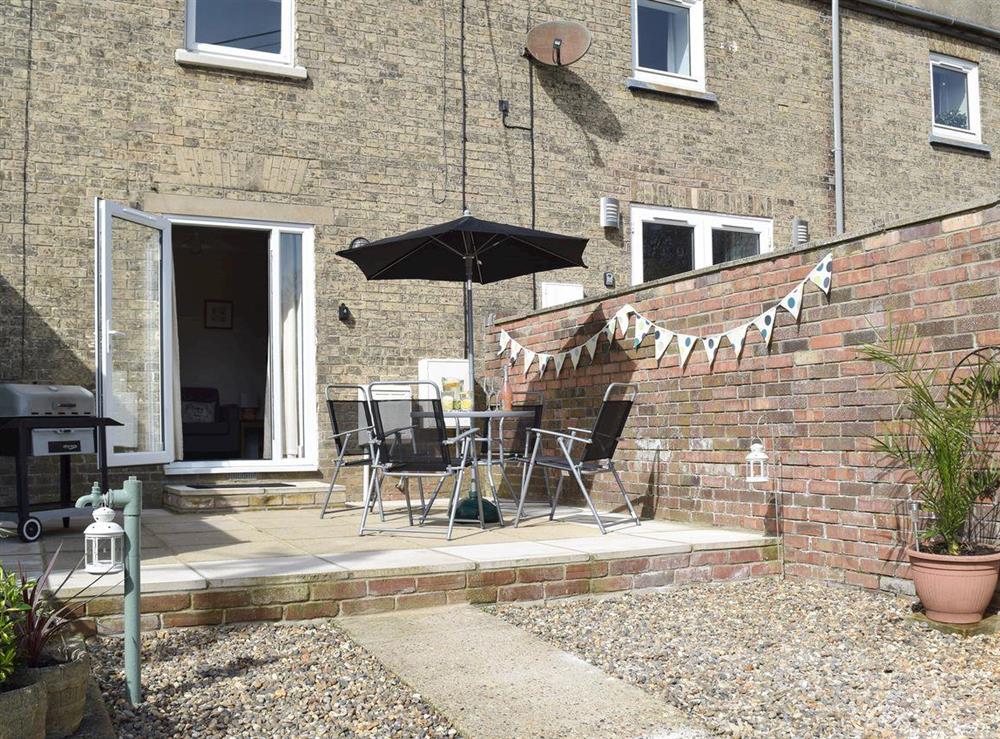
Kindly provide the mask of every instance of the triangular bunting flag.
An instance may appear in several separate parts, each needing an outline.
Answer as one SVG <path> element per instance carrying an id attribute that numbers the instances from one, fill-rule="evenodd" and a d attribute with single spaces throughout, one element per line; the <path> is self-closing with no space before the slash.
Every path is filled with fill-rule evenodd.
<path id="1" fill-rule="evenodd" d="M 629 317 L 634 311 L 631 306 L 626 304 L 617 312 L 616 317 L 618 324 L 618 328 L 623 338 L 624 338 L 627 333 L 629 322 Z"/>
<path id="2" fill-rule="evenodd" d="M 804 282 L 801 282 L 781 301 L 780 306 L 787 311 L 797 320 L 800 312 Z"/>
<path id="3" fill-rule="evenodd" d="M 832 281 L 832 253 L 828 253 L 817 265 L 808 276 L 808 279 L 826 294 L 829 295 Z"/>
<path id="4" fill-rule="evenodd" d="M 567 354 L 566 352 L 562 352 L 557 354 L 553 355 L 553 364 L 556 377 L 558 377 L 560 373 L 566 358 Z"/>
<path id="5" fill-rule="evenodd" d="M 728 339 L 734 350 L 737 358 L 741 355 L 746 335 L 747 329 L 752 324 L 745 324 L 732 330 L 731 330 L 725 334 L 726 338 Z"/>
<path id="6" fill-rule="evenodd" d="M 580 357 L 582 352 L 583 346 L 581 345 L 572 348 L 569 352 L 572 364 L 574 369 L 576 369 L 579 363 Z"/>
<path id="7" fill-rule="evenodd" d="M 680 364 L 683 368 L 690 354 L 698 340 L 698 337 L 689 335 L 677 334 L 678 346 L 680 354 Z"/>
<path id="8" fill-rule="evenodd" d="M 716 335 L 710 336 L 703 340 L 703 344 L 707 355 L 709 366 L 713 364 L 721 339 L 724 334 L 718 334 Z"/>
<path id="9" fill-rule="evenodd" d="M 524 351 L 524 369 L 523 371 L 525 375 L 527 374 L 536 357 L 536 353 L 525 348 Z"/>
<path id="10" fill-rule="evenodd" d="M 777 306 L 770 309 L 756 318 L 753 322 L 758 329 L 767 346 L 770 346 L 775 320 Z"/>
<path id="11" fill-rule="evenodd" d="M 669 345 L 674 336 L 673 332 L 653 325 L 655 341 L 655 357 L 658 362 Z"/>
<path id="12" fill-rule="evenodd" d="M 600 332 L 589 339 L 584 345 L 585 346 L 592 362 L 594 358 L 596 353 L 597 342 L 601 334 Z"/>
<path id="13" fill-rule="evenodd" d="M 510 344 L 510 362 L 512 363 L 516 361 L 523 347 L 515 340 L 511 339 Z"/>
<path id="14" fill-rule="evenodd" d="M 617 326 L 617 319 L 613 317 L 613 318 L 608 321 L 603 330 L 604 333 L 608 339 L 609 343 L 613 343 L 615 338 Z"/>
<path id="15" fill-rule="evenodd" d="M 552 357 L 552 355 L 539 353 L 538 356 L 539 372 L 539 376 L 544 375 L 544 373 L 549 361 Z"/>
<path id="16" fill-rule="evenodd" d="M 642 342 L 647 333 L 651 330 L 652 324 L 648 319 L 636 313 L 635 324 L 635 346 L 638 347 Z"/>
<path id="17" fill-rule="evenodd" d="M 511 337 L 505 330 L 501 330 L 499 338 L 499 346 L 500 346 L 497 356 L 501 355 L 507 348 L 510 342 Z"/>

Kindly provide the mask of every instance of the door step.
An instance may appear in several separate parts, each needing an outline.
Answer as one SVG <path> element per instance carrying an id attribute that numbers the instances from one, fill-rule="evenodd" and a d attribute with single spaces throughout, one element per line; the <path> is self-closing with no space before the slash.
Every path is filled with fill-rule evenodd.
<path id="1" fill-rule="evenodd" d="M 257 480 L 259 481 L 234 483 L 220 481 L 216 487 L 203 487 L 204 483 L 197 483 L 198 487 L 179 483 L 164 484 L 162 507 L 177 512 L 204 511 L 231 511 L 279 508 L 312 508 L 322 506 L 328 489 L 328 483 L 320 481 L 293 481 Z M 343 505 L 346 500 L 345 486 L 336 485 L 330 501 L 331 505 Z"/>

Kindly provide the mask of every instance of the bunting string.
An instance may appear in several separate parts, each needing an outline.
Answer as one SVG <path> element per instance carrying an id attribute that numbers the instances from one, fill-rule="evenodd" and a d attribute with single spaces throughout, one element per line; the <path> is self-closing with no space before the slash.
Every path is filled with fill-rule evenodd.
<path id="1" fill-rule="evenodd" d="M 498 357 L 507 353 L 510 364 L 515 363 L 520 355 L 523 359 L 523 371 L 526 376 L 534 365 L 541 376 L 549 366 L 554 367 L 554 374 L 557 378 L 568 358 L 573 369 L 577 369 L 584 355 L 592 364 L 595 360 L 599 340 L 603 337 L 611 348 L 619 337 L 625 339 L 630 325 L 634 325 L 633 348 L 638 348 L 648 336 L 653 336 L 655 360 L 659 362 L 672 342 L 676 344 L 680 367 L 684 367 L 696 346 L 700 343 L 711 368 L 724 339 L 729 344 L 737 358 L 741 355 L 749 329 L 754 327 L 769 349 L 779 308 L 788 313 L 797 321 L 800 315 L 804 289 L 807 283 L 812 283 L 828 297 L 832 286 L 832 253 L 829 253 L 780 301 L 746 323 L 725 331 L 703 337 L 677 332 L 656 323 L 636 311 L 628 303 L 623 306 L 592 336 L 582 343 L 558 353 L 540 353 L 529 350 L 516 340 L 505 330 L 500 331 Z"/>

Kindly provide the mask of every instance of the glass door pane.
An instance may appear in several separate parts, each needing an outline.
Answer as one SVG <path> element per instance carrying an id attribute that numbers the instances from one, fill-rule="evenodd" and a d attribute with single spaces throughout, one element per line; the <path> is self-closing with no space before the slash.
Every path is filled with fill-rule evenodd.
<path id="1" fill-rule="evenodd" d="M 172 427 L 172 404 L 165 401 L 172 396 L 172 367 L 163 336 L 173 296 L 163 287 L 169 284 L 169 224 L 160 218 L 99 200 L 98 288 L 98 384 L 100 413 L 125 425 L 108 429 L 108 460 L 111 465 L 153 464 L 171 461 L 173 448 Z"/>
<path id="2" fill-rule="evenodd" d="M 301 233 L 280 231 L 275 231 L 272 237 L 271 276 L 271 359 L 268 395 L 271 403 L 267 416 L 267 435 L 272 459 L 300 458 L 305 456 L 305 416 L 303 276 L 303 238 Z"/>

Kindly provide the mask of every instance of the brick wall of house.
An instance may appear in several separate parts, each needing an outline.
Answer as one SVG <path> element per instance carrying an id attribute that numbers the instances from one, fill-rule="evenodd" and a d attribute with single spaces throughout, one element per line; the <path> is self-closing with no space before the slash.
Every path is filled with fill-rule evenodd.
<path id="1" fill-rule="evenodd" d="M 143 0 L 123 6 L 108 0 L 12 0 L 4 5 L 0 41 L 0 378 L 93 384 L 93 197 L 98 196 L 152 210 L 167 197 L 202 204 L 251 204 L 250 217 L 268 219 L 276 207 L 304 208 L 316 227 L 318 383 L 413 377 L 420 357 L 462 355 L 461 291 L 458 285 L 367 283 L 353 266 L 333 254 L 357 236 L 376 238 L 457 216 L 462 211 L 458 2 L 400 2 L 387 14 L 384 3 L 359 0 L 335 8 L 317 0 L 297 0 L 297 61 L 310 71 L 307 81 L 295 81 L 178 65 L 172 57 L 184 38 L 184 0 Z M 585 21 L 594 34 L 593 48 L 581 62 L 566 69 L 536 71 L 537 226 L 590 237 L 589 270 L 566 271 L 553 279 L 582 282 L 588 296 L 604 295 L 601 273 L 611 270 L 621 286 L 629 282 L 628 202 L 681 207 L 774 218 L 776 246 L 788 244 L 793 216 L 809 219 L 814 237 L 833 231 L 828 5 L 812 0 L 763 0 L 749 4 L 706 0 L 707 88 L 718 96 L 718 105 L 625 89 L 631 70 L 630 7 L 626 0 L 556 1 L 541 9 L 522 0 L 488 3 L 469 0 L 467 17 L 468 157 L 467 202 L 476 215 L 527 225 L 530 221 L 528 134 L 502 127 L 496 100 L 509 99 L 512 124 L 527 124 L 528 66 L 521 53 L 528 24 L 559 17 Z M 845 16 L 845 78 L 849 225 L 993 192 L 999 177 L 996 160 L 930 150 L 928 143 L 927 50 L 954 44 L 943 37 L 848 12 Z M 478 333 L 489 313 L 508 314 L 531 307 L 531 279 L 525 278 L 477 290 Z M 997 51 L 961 48 L 983 60 L 983 130 L 1000 131 Z M 616 195 L 626 206 L 622 231 L 600 229 L 596 209 L 601 195 Z M 344 300 L 355 320 L 341 324 L 336 309 Z M 157 469 L 121 471 L 158 480 Z M 0 460 L 0 479 L 9 480 L 7 460 Z M 30 95 L 27 83 L 29 45 L 32 55 Z"/>
<path id="2" fill-rule="evenodd" d="M 641 390 L 617 457 L 633 499 L 646 515 L 774 531 L 777 527 L 773 492 L 748 488 L 743 463 L 758 417 L 772 461 L 780 460 L 783 535 L 788 573 L 826 578 L 871 588 L 898 588 L 908 569 L 900 560 L 907 537 L 906 488 L 884 466 L 868 440 L 893 413 L 898 398 L 891 389 L 879 387 L 872 364 L 860 358 L 857 347 L 874 340 L 890 316 L 896 325 L 917 324 L 929 363 L 949 370 L 974 347 L 1000 344 L 1000 201 L 854 238 L 831 241 L 769 258 L 755 258 L 728 268 L 704 270 L 690 277 L 666 280 L 604 299 L 500 322 L 498 326 L 531 351 L 558 352 L 589 338 L 625 303 L 668 329 L 704 336 L 735 328 L 775 304 L 829 252 L 833 252 L 833 288 L 828 298 L 807 283 L 799 322 L 779 309 L 770 351 L 753 327 L 739 361 L 724 343 L 711 367 L 700 344 L 682 370 L 675 341 L 657 363 L 651 335 L 636 349 L 631 335 L 610 350 L 602 339 L 593 363 L 584 358 L 575 372 L 568 363 L 557 380 L 551 368 L 539 379 L 536 365 L 526 377 L 520 359 L 513 373 L 516 391 L 541 391 L 545 398 L 545 427 L 556 428 L 591 424 L 605 388 L 612 381 L 637 381 Z M 598 478 L 598 500 L 606 507 L 622 507 L 608 480 Z M 497 373 L 506 357 L 492 359 L 492 372 Z"/>

